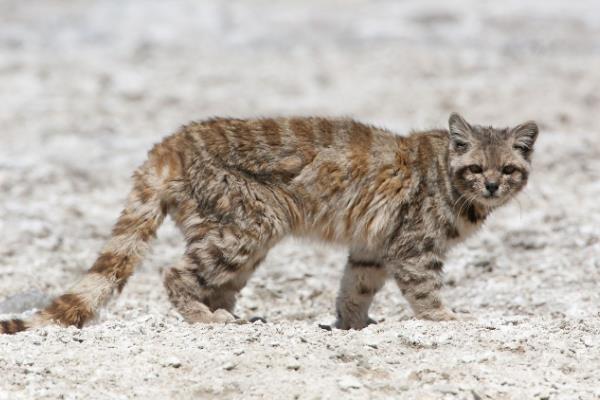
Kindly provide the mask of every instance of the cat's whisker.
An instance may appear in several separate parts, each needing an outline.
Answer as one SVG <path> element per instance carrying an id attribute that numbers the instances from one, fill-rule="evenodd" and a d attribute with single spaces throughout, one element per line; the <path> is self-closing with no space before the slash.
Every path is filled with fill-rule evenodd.
<path id="1" fill-rule="evenodd" d="M 520 192 L 528 198 L 528 200 L 532 201 L 533 202 L 534 200 L 530 193 L 529 192 L 528 188 L 525 188 Z"/>
<path id="2" fill-rule="evenodd" d="M 462 215 L 463 208 L 464 206 L 469 204 L 470 202 L 468 195 L 468 193 L 464 193 L 459 196 L 459 197 L 455 202 L 453 208 L 453 212 L 454 212 L 457 205 L 460 204 L 459 211 L 456 215 Z M 462 203 L 458 203 L 461 202 L 462 200 Z"/>
<path id="3" fill-rule="evenodd" d="M 520 200 L 519 201 L 518 197 L 515 197 L 515 200 L 519 208 L 519 218 L 521 221 L 522 217 L 522 208 Z"/>

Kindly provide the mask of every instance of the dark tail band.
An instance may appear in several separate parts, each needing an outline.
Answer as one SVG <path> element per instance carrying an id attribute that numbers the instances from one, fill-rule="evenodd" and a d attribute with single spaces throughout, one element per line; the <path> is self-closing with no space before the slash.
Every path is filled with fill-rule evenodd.
<path id="1" fill-rule="evenodd" d="M 14 334 L 19 332 L 24 331 L 28 328 L 27 324 L 22 320 L 18 319 L 12 319 L 10 320 L 0 321 L 0 334 Z"/>

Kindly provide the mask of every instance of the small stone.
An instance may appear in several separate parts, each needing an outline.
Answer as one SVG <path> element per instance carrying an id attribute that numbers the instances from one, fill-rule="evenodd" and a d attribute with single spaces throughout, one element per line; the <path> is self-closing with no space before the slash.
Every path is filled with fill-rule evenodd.
<path id="1" fill-rule="evenodd" d="M 296 362 L 291 362 L 293 363 L 289 363 L 286 367 L 288 370 L 292 370 L 297 371 L 301 368 L 301 366 L 300 364 Z"/>
<path id="2" fill-rule="evenodd" d="M 445 384 L 439 384 L 434 386 L 434 390 L 444 394 L 452 394 L 454 395 L 458 393 L 456 388 L 453 386 Z"/>
<path id="3" fill-rule="evenodd" d="M 230 371 L 236 368 L 237 364 L 236 364 L 232 362 L 226 362 L 228 363 L 224 364 L 223 369 L 227 371 Z"/>
<path id="4" fill-rule="evenodd" d="M 163 365 L 166 366 L 174 368 L 180 368 L 182 364 L 180 360 L 175 357 L 171 357 L 167 359 Z"/>
<path id="5" fill-rule="evenodd" d="M 361 382 L 356 378 L 352 376 L 347 375 L 342 377 L 338 380 L 338 386 L 343 390 L 359 389 L 363 386 Z"/>
<path id="6" fill-rule="evenodd" d="M 593 347 L 598 344 L 596 343 L 593 338 L 589 336 L 586 336 L 580 339 L 583 344 L 587 347 Z"/>
<path id="7" fill-rule="evenodd" d="M 467 355 L 460 357 L 460 361 L 461 361 L 467 364 L 473 363 L 476 359 L 476 356 L 471 354 L 467 354 Z"/>
<path id="8" fill-rule="evenodd" d="M 265 324 L 267 323 L 267 320 L 264 318 L 259 316 L 255 316 L 255 317 L 250 318 L 249 322 L 251 323 L 255 323 L 259 322 Z"/>

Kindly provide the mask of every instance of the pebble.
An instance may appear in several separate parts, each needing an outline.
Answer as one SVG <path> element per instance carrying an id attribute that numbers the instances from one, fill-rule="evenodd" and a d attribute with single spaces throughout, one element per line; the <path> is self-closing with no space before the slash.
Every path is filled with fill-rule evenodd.
<path id="1" fill-rule="evenodd" d="M 232 362 L 228 362 L 223 365 L 223 369 L 227 371 L 230 371 L 236 368 L 237 364 L 236 364 Z"/>
<path id="2" fill-rule="evenodd" d="M 581 338 L 581 342 L 587 347 L 593 347 L 598 345 L 598 341 L 595 341 L 592 337 L 588 336 L 584 336 L 586 337 Z"/>
<path id="3" fill-rule="evenodd" d="M 178 358 L 174 357 L 170 357 L 166 359 L 163 365 L 166 366 L 168 366 L 174 368 L 180 368 L 182 364 L 180 360 Z"/>
<path id="4" fill-rule="evenodd" d="M 255 317 L 250 318 L 249 322 L 252 323 L 259 323 L 266 324 L 267 322 L 268 321 L 264 318 L 259 316 L 255 316 Z"/>
<path id="5" fill-rule="evenodd" d="M 297 371 L 301 368 L 301 365 L 297 362 L 291 362 L 293 363 L 289 363 L 286 367 L 287 369 Z"/>
<path id="6" fill-rule="evenodd" d="M 454 395 L 458 393 L 457 389 L 453 386 L 448 384 L 439 384 L 434 386 L 434 390 L 444 394 L 454 394 Z"/>
<path id="7" fill-rule="evenodd" d="M 338 380 L 338 386 L 343 390 L 359 389 L 363 386 L 361 382 L 356 378 L 352 376 L 348 375 L 345 375 Z"/>

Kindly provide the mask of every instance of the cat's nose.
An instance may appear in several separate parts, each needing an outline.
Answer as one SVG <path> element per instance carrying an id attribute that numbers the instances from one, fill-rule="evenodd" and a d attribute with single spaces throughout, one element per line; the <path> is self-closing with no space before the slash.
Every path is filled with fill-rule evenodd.
<path id="1" fill-rule="evenodd" d="M 492 195 L 497 191 L 499 187 L 498 183 L 494 182 L 486 182 L 485 186 L 491 196 Z"/>

